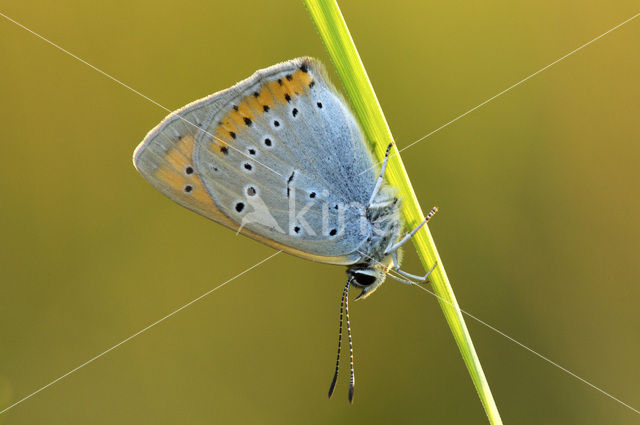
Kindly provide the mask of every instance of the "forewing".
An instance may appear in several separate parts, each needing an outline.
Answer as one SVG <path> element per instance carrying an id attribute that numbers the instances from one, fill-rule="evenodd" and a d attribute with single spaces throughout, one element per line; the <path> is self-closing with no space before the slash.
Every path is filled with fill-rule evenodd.
<path id="1" fill-rule="evenodd" d="M 322 65 L 310 58 L 300 58 L 262 70 L 231 88 L 194 103 L 171 115 L 150 133 L 137 150 L 134 159 L 137 168 L 154 186 L 178 203 L 220 223 L 267 244 L 305 258 L 329 263 L 350 264 L 359 258 L 357 251 L 367 233 L 364 209 L 375 183 L 376 171 L 358 125 L 342 98 L 328 82 Z"/>

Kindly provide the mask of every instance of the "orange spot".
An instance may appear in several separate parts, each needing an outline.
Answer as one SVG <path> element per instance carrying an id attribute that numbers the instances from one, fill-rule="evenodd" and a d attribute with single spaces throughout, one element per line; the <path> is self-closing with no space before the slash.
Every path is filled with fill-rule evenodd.
<path id="1" fill-rule="evenodd" d="M 228 117 L 238 126 L 240 126 L 244 125 L 244 118 L 239 112 L 232 109 L 229 113 Z"/>
<path id="2" fill-rule="evenodd" d="M 299 71 L 292 75 L 299 81 L 305 91 L 309 88 L 309 83 L 313 82 L 313 77 L 307 72 L 305 72 Z"/>
<path id="3" fill-rule="evenodd" d="M 186 165 L 190 163 L 192 156 L 193 149 L 194 143 L 193 135 L 189 135 L 184 137 L 166 154 L 165 159 L 176 171 L 181 172 Z"/>
<path id="4" fill-rule="evenodd" d="M 299 71 L 291 75 L 290 74 L 290 79 L 283 79 L 283 84 L 287 87 L 287 91 L 291 97 L 302 94 L 304 91 L 301 81 L 298 77 L 297 73 L 302 73 Z"/>
<path id="5" fill-rule="evenodd" d="M 187 158 L 192 158 L 192 155 L 194 147 L 194 139 L 193 135 L 186 135 L 182 139 L 178 141 L 176 148 Z"/>
<path id="6" fill-rule="evenodd" d="M 267 106 L 271 108 L 274 104 L 274 100 L 272 96 L 267 82 L 262 88 L 259 95 L 258 100 L 261 104 L 263 106 Z"/>
<path id="7" fill-rule="evenodd" d="M 155 170 L 155 177 L 173 192 L 175 196 L 182 198 L 188 204 L 195 204 L 200 207 L 205 208 L 210 208 L 213 204 L 204 186 L 199 178 L 195 174 L 189 175 L 184 174 L 186 166 L 193 166 L 192 161 L 192 155 L 194 148 L 194 139 L 193 135 L 188 135 L 179 140 L 167 153 L 164 158 L 167 164 L 163 164 Z M 185 193 L 185 186 L 190 185 L 192 189 L 189 193 Z"/>
<path id="8" fill-rule="evenodd" d="M 171 189 L 177 197 L 182 198 L 190 204 L 194 204 L 202 209 L 215 207 L 204 186 L 199 178 L 195 176 L 185 176 L 166 166 L 162 166 L 156 170 L 155 177 Z M 191 192 L 186 193 L 185 188 L 189 184 L 192 188 Z"/>
<path id="9" fill-rule="evenodd" d="M 309 85 L 313 79 L 310 73 L 305 73 L 300 70 L 293 74 L 294 80 L 298 81 L 301 86 L 302 91 L 300 93 L 307 90 Z"/>
<path id="10" fill-rule="evenodd" d="M 184 176 L 169 167 L 163 166 L 157 169 L 155 175 L 158 179 L 164 183 L 172 189 L 176 191 L 182 192 L 184 187 L 188 183 L 190 183 L 186 176 Z"/>
<path id="11" fill-rule="evenodd" d="M 210 145 L 210 150 L 220 156 L 223 156 L 225 151 L 227 152 L 229 151 L 228 144 L 223 144 L 219 142 L 212 142 Z"/>
<path id="12" fill-rule="evenodd" d="M 271 94 L 275 100 L 276 101 L 283 104 L 286 104 L 284 87 L 284 83 L 282 85 L 276 81 L 271 81 L 266 84 L 266 85 L 269 89 L 271 93 Z"/>
<path id="13" fill-rule="evenodd" d="M 217 130 L 221 133 L 233 131 L 234 132 L 238 132 L 237 128 L 235 124 L 229 117 L 226 117 L 221 120 Z"/>
<path id="14" fill-rule="evenodd" d="M 309 73 L 305 73 L 299 70 L 292 74 L 291 75 L 291 80 L 283 79 L 284 83 L 288 89 L 289 94 L 293 97 L 295 95 L 301 95 L 305 93 L 309 88 L 309 84 L 313 79 Z"/>
<path id="15" fill-rule="evenodd" d="M 231 133 L 237 134 L 238 129 L 232 120 L 225 116 L 221 121 L 216 130 L 213 138 L 212 151 L 215 144 L 217 143 L 218 148 L 221 146 L 226 146 L 231 143 L 233 143 L 233 138 L 231 135 Z"/>
<path id="16" fill-rule="evenodd" d="M 247 102 L 249 99 L 253 99 L 253 98 L 252 94 L 249 98 L 247 98 L 241 103 L 238 106 L 239 113 L 243 116 L 248 118 L 252 120 L 254 119 L 254 116 Z"/>
<path id="17" fill-rule="evenodd" d="M 243 105 L 247 105 L 248 108 L 251 108 L 251 110 L 256 112 L 257 114 L 261 115 L 264 113 L 263 108 L 263 104 L 261 104 L 259 98 L 257 98 L 252 95 L 248 97 L 247 97 L 243 103 Z M 249 117 L 253 119 L 253 116 Z"/>
<path id="18" fill-rule="evenodd" d="M 283 88 L 284 88 L 283 92 L 283 96 L 285 103 L 288 103 L 286 99 L 287 99 L 287 95 L 288 96 L 290 100 L 297 96 L 295 92 L 291 86 L 290 82 L 287 81 L 283 79 Z"/>

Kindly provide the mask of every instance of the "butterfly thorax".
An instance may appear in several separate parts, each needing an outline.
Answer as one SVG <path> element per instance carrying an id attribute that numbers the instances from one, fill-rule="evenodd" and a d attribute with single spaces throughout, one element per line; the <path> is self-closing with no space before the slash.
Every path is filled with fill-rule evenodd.
<path id="1" fill-rule="evenodd" d="M 392 254 L 385 251 L 398 240 L 402 231 L 402 223 L 400 215 L 401 200 L 396 196 L 396 190 L 390 186 L 385 185 L 380 190 L 372 203 L 366 208 L 366 218 L 369 224 L 370 233 L 359 248 L 358 251 L 361 256 L 359 261 L 348 267 L 347 272 L 351 280 L 351 284 L 363 290 L 358 298 L 365 298 L 377 289 L 383 282 L 389 269 L 393 266 Z"/>

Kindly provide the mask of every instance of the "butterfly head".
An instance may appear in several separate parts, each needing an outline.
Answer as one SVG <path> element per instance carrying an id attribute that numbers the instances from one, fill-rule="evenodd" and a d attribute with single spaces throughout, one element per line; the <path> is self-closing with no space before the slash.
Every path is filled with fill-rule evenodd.
<path id="1" fill-rule="evenodd" d="M 357 296 L 356 300 L 365 298 L 372 294 L 384 281 L 386 277 L 386 268 L 381 266 L 378 265 L 365 267 L 361 266 L 348 268 L 347 271 L 351 285 L 362 289 L 362 292 Z"/>

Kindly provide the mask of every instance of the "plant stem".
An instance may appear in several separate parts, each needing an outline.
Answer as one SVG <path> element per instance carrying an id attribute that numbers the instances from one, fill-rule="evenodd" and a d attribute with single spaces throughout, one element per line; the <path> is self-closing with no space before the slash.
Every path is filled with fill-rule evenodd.
<path id="1" fill-rule="evenodd" d="M 371 143 L 376 157 L 381 161 L 389 143 L 393 142 L 393 137 L 377 98 L 336 1 L 330 0 L 304 0 L 310 14 L 328 51 L 365 134 L 367 140 Z M 424 267 L 428 270 L 436 261 L 438 265 L 430 276 L 431 284 L 477 391 L 490 423 L 495 424 L 503 424 L 463 317 L 428 227 L 424 226 L 413 238 L 417 253 Z M 398 189 L 403 202 L 402 212 L 408 229 L 414 228 L 423 220 L 424 216 L 396 147 L 395 142 L 386 173 L 387 182 Z"/>

